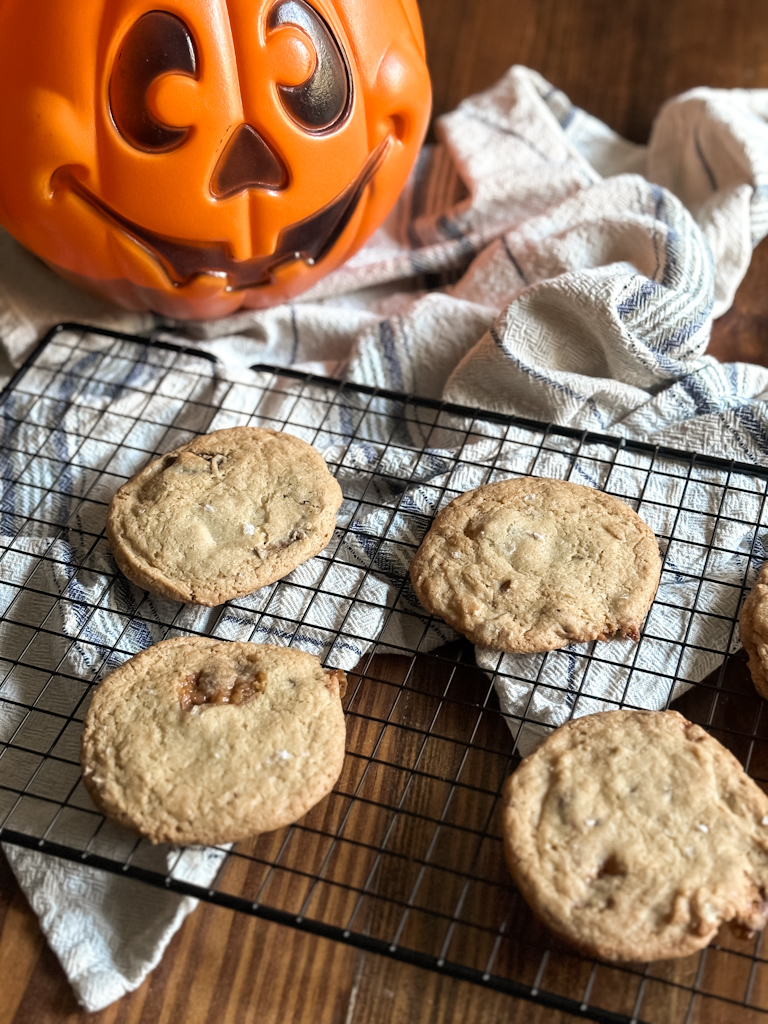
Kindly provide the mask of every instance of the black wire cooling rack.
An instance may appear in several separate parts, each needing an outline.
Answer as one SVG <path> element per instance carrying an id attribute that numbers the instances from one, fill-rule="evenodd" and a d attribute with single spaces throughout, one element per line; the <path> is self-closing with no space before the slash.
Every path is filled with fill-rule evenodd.
<path id="1" fill-rule="evenodd" d="M 747 676 L 736 635 L 737 610 L 764 556 L 768 470 L 451 406 L 267 366 L 231 375 L 203 352 L 74 325 L 54 330 L 0 396 L 2 495 L 0 518 L 0 840 L 115 872 L 605 1022 L 753 1022 L 768 1012 L 768 962 L 761 937 L 740 938 L 723 929 L 711 948 L 684 960 L 618 967 L 584 959 L 561 945 L 535 920 L 507 876 L 499 830 L 499 794 L 504 779 L 545 730 L 577 714 L 617 707 L 677 707 L 727 745 L 760 783 L 768 782 L 768 717 Z M 187 633 L 293 644 L 319 653 L 326 663 L 353 668 L 346 698 L 349 752 L 334 792 L 292 827 L 217 851 L 155 849 L 97 814 L 80 782 L 79 737 L 91 687 L 105 674 L 149 643 Z M 640 641 L 579 645 L 545 655 L 505 656 L 478 651 L 421 610 L 409 587 L 407 565 L 437 510 L 459 493 L 485 482 L 524 473 L 581 481 L 626 499 L 656 531 L 665 557 L 661 585 Z M 331 546 L 279 583 L 217 609 L 201 609 L 152 597 L 127 582 L 115 568 L 103 537 L 107 503 L 117 487 L 151 457 L 211 429 L 239 424 L 264 425 L 296 433 L 322 450 L 346 495 Z"/>

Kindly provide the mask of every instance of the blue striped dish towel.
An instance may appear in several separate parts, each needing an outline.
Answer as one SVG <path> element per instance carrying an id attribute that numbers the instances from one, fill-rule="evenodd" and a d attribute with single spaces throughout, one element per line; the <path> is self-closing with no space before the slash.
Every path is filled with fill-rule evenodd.
<path id="1" fill-rule="evenodd" d="M 753 247 L 768 233 L 768 91 L 696 89 L 667 103 L 659 112 L 647 146 L 632 145 L 583 111 L 531 70 L 515 66 L 488 92 L 469 98 L 437 123 L 438 144 L 425 148 L 397 207 L 364 248 L 299 301 L 263 312 L 246 311 L 211 323 L 176 323 L 148 314 L 127 313 L 77 292 L 0 233 L 0 332 L 9 364 L 18 364 L 49 325 L 71 318 L 123 330 L 159 329 L 215 354 L 231 373 L 258 363 L 290 364 L 367 383 L 483 408 L 764 464 L 768 461 L 768 369 L 744 364 L 723 365 L 705 354 L 713 319 L 727 311 L 749 264 Z M 152 890 L 26 851 L 7 849 L 13 866 L 84 1007 L 97 1010 L 140 984 L 195 901 Z M 187 878 L 207 885 L 220 860 L 204 856 L 189 862 Z M 500 693 L 503 706 L 514 709 L 526 694 Z M 494 668 L 487 654 L 479 651 L 479 662 Z M 555 706 L 542 721 L 556 723 Z"/>

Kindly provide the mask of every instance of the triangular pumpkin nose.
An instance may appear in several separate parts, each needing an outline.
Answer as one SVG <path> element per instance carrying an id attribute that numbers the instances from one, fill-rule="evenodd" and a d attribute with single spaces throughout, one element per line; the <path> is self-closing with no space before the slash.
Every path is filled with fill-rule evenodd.
<path id="1" fill-rule="evenodd" d="M 218 199 L 225 199 L 249 189 L 282 190 L 288 185 L 288 175 L 285 167 L 277 154 L 253 127 L 243 123 L 234 133 L 217 163 L 211 182 L 211 193 Z"/>

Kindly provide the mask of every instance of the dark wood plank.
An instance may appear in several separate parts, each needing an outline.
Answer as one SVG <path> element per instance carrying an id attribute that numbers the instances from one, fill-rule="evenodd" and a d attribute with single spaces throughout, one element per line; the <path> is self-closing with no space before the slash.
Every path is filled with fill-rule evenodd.
<path id="1" fill-rule="evenodd" d="M 47 946 L 4 857 L 0 854 L 0 900 L 8 930 L 0 933 L 0 970 L 3 978 L 0 1024 L 179 1024 L 321 1024 L 412 1024 L 417 1020 L 480 1024 L 566 1024 L 577 1019 L 434 974 L 210 905 L 200 905 L 173 939 L 160 965 L 138 990 L 100 1013 L 86 1014 L 79 1009 L 56 958 Z"/>
<path id="2" fill-rule="evenodd" d="M 752 261 L 745 277 L 737 293 L 732 308 L 713 325 L 712 336 L 708 351 L 723 362 L 746 362 L 768 366 L 768 301 L 766 297 L 765 281 L 768 276 L 768 239 L 760 244 L 754 252 Z"/>
<path id="3" fill-rule="evenodd" d="M 451 110 L 463 97 L 490 85 L 515 62 L 534 68 L 575 102 L 633 141 L 647 142 L 653 118 L 665 99 L 701 84 L 719 88 L 768 86 L 765 43 L 768 36 L 768 8 L 763 0 L 644 0 L 515 0 L 419 0 L 433 81 L 435 115 Z"/>

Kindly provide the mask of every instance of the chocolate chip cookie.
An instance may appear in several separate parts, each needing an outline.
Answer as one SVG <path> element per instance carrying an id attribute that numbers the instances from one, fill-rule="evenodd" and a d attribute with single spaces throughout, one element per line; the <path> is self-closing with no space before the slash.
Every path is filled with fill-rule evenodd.
<path id="1" fill-rule="evenodd" d="M 323 669 L 317 657 L 295 649 L 242 642 L 224 642 L 196 636 L 165 640 L 135 656 L 101 682 L 95 692 L 86 719 L 81 751 L 84 784 L 99 810 L 156 843 L 215 844 L 231 842 L 294 822 L 329 792 L 341 772 L 345 747 L 345 724 L 341 701 L 344 672 Z"/>
<path id="2" fill-rule="evenodd" d="M 562 647 L 569 643 L 603 639 L 619 634 L 636 640 L 658 586 L 662 561 L 653 531 L 623 501 L 591 488 L 558 480 L 526 477 L 495 482 L 462 494 L 439 513 L 414 558 L 409 573 L 421 604 L 481 646 L 511 652 L 540 652 Z"/>
<path id="3" fill-rule="evenodd" d="M 107 519 L 107 539 L 118 566 L 133 583 L 169 598 L 211 606 L 251 592 L 281 578 L 324 548 L 332 537 L 343 494 L 318 450 L 291 434 L 259 428 L 239 427 L 211 432 L 151 462 L 116 492 Z"/>
<path id="4" fill-rule="evenodd" d="M 706 732 L 677 713 L 624 710 L 577 718 L 555 731 L 509 778 L 504 787 L 503 828 L 508 865 L 526 900 L 551 929 L 584 952 L 609 960 L 647 960 L 686 956 L 708 944 L 724 921 L 746 931 L 763 929 L 768 916 L 768 798 L 746 774 L 732 754 Z"/>

